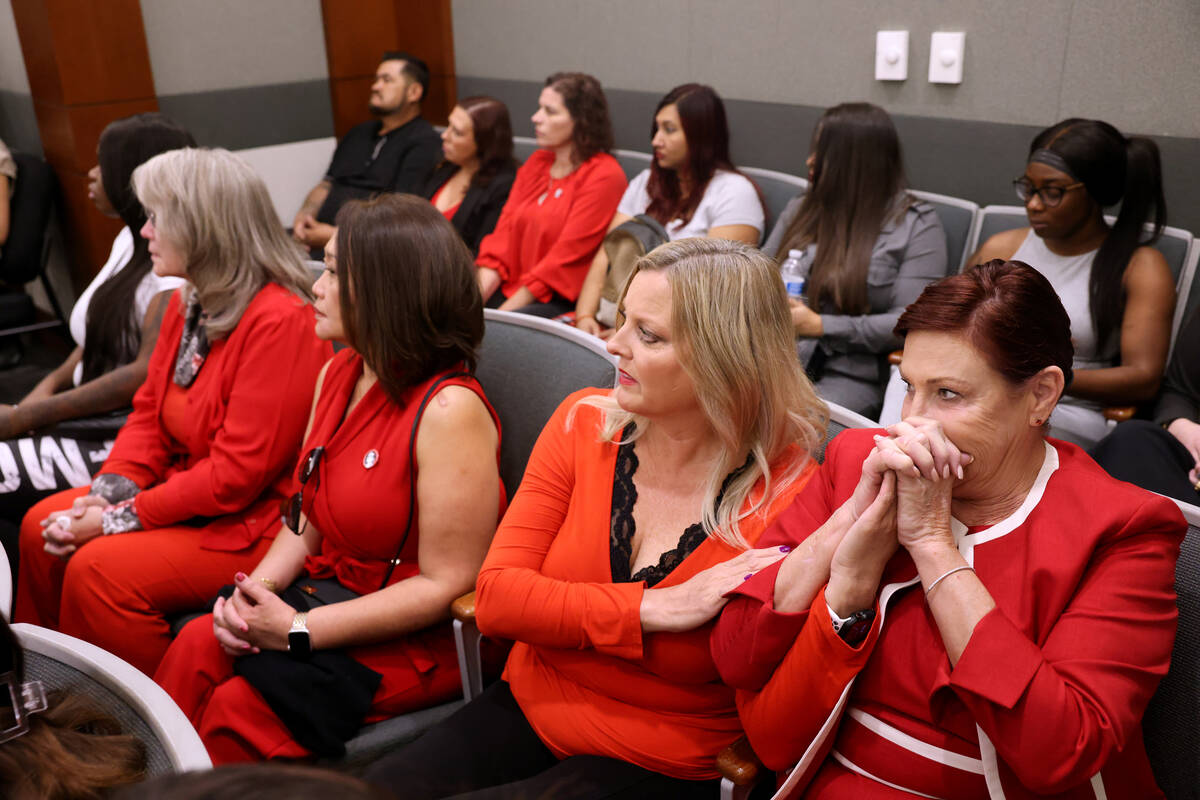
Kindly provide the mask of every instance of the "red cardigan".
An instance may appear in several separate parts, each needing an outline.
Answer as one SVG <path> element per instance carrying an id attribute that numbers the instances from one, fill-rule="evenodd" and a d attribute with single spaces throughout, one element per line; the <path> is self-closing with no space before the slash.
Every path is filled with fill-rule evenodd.
<path id="1" fill-rule="evenodd" d="M 161 421 L 162 403 L 173 373 L 184 321 L 178 292 L 171 298 L 145 380 L 133 399 L 133 410 L 99 474 L 118 474 L 133 480 L 141 489 L 134 506 L 145 529 L 159 528 L 197 518 L 207 518 L 201 545 L 209 550 L 238 551 L 278 528 L 278 501 L 295 491 L 291 468 L 296 461 L 320 367 L 332 354 L 331 345 L 315 338 L 312 306 L 278 285 L 268 283 L 250 302 L 234 330 L 213 344 L 203 366 L 187 393 L 188 418 L 194 423 L 186 441 L 177 441 L 166 432 Z"/>
<path id="2" fill-rule="evenodd" d="M 592 388 L 570 395 L 547 423 L 531 455 L 522 484 L 500 526 L 478 578 L 477 619 L 483 633 L 516 640 L 504 674 L 524 715 L 543 742 L 559 757 L 590 754 L 616 758 L 681 779 L 716 778 L 715 755 L 742 735 L 731 690 L 720 682 L 708 652 L 711 622 L 687 632 L 643 633 L 640 618 L 644 581 L 614 583 L 610 565 L 611 502 L 618 445 L 600 441 L 600 410 L 579 405 L 569 429 L 565 420 L 579 399 L 602 392 Z M 709 537 L 657 586 L 672 587 L 738 554 L 737 550 Z M 742 520 L 741 533 L 752 545 L 768 522 L 788 504 L 816 469 L 813 464 L 764 511 Z M 792 446 L 773 467 L 781 469 L 805 454 Z"/>
<path id="3" fill-rule="evenodd" d="M 969 529 L 951 521 L 959 548 L 997 604 L 977 625 L 957 664 L 952 667 L 924 601 L 911 558 L 901 549 L 885 570 L 879 620 L 865 643 L 853 650 L 834 635 L 820 594 L 809 613 L 781 614 L 771 607 L 777 568 L 763 570 L 736 591 L 714 631 L 712 651 L 723 678 L 739 688 L 738 704 L 751 744 L 768 765 L 779 769 L 800 761 L 800 785 L 818 774 L 808 796 L 870 798 L 893 795 L 883 784 L 851 774 L 847 762 L 883 780 L 936 797 L 968 796 L 990 788 L 991 796 L 1092 798 L 1100 784 L 1110 797 L 1158 797 L 1141 739 L 1141 715 L 1169 663 L 1176 623 L 1174 565 L 1186 524 L 1173 502 L 1111 478 L 1076 446 L 1052 440 L 1035 484 L 1022 507 L 1006 519 L 985 528 Z M 803 540 L 852 494 L 877 430 L 852 430 L 832 441 L 820 473 L 760 542 L 760 546 Z"/>
<path id="4" fill-rule="evenodd" d="M 565 178 L 552 180 L 549 173 L 555 157 L 552 150 L 537 150 L 518 170 L 515 182 L 494 231 L 481 241 L 477 262 L 478 266 L 497 270 L 502 280 L 500 291 L 507 297 L 523 286 L 528 288 L 539 301 L 547 302 L 555 292 L 573 301 L 577 298 L 593 258 L 603 239 L 627 185 L 623 170 L 613 156 L 603 153 L 594 155 Z"/>

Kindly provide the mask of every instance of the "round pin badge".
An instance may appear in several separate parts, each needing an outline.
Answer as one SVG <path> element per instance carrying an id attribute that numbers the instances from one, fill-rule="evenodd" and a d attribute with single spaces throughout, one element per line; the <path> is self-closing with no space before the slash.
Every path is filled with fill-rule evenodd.
<path id="1" fill-rule="evenodd" d="M 364 468 L 369 469 L 373 468 L 377 464 L 379 457 L 377 450 L 371 449 L 363 456 L 363 464 Z"/>

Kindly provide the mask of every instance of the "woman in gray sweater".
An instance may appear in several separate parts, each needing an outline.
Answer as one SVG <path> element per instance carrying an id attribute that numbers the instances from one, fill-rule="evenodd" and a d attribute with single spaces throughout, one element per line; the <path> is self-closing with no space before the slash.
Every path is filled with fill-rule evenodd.
<path id="1" fill-rule="evenodd" d="M 828 109 L 815 126 L 809 159 L 810 189 L 787 205 L 763 248 L 782 263 L 791 250 L 801 250 L 808 272 L 807 303 L 793 301 L 792 312 L 798 351 L 821 397 L 872 418 L 879 414 L 888 375 L 887 354 L 901 345 L 892 330 L 902 310 L 917 298 L 926 285 L 948 274 L 946 238 L 933 206 L 917 201 L 908 193 L 899 140 L 892 121 L 884 110 L 868 103 L 847 103 Z"/>

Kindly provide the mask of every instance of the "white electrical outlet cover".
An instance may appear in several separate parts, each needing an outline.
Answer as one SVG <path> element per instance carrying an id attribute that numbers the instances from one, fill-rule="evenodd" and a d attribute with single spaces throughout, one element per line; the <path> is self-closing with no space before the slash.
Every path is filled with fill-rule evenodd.
<path id="1" fill-rule="evenodd" d="M 955 84 L 962 84 L 965 32 L 933 32 L 931 37 L 928 79 L 930 83 Z"/>
<path id="2" fill-rule="evenodd" d="M 875 70 L 875 79 L 883 81 L 904 81 L 907 77 L 908 55 L 908 43 L 909 35 L 908 31 L 878 31 L 876 41 Z"/>

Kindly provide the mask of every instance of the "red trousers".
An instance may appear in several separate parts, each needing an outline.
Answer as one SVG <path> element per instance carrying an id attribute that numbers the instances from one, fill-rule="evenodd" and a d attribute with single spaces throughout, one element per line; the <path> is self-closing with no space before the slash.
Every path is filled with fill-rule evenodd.
<path id="1" fill-rule="evenodd" d="M 20 565 L 14 620 L 56 629 L 97 645 L 124 659 L 148 675 L 153 675 L 171 640 L 166 615 L 203 609 L 221 586 L 232 582 L 237 571 L 251 572 L 269 548 L 272 541 L 264 539 L 241 551 L 230 552 L 201 549 L 201 528 L 177 526 L 98 537 L 86 543 L 65 562 L 45 552 L 40 522 L 53 512 L 70 508 L 75 499 L 88 493 L 89 486 L 56 493 L 33 506 L 25 516 L 20 530 Z"/>
<path id="2" fill-rule="evenodd" d="M 233 672 L 233 657 L 224 654 L 213 634 L 211 614 L 190 622 L 171 645 L 154 678 L 170 694 L 196 728 L 215 765 L 275 758 L 304 758 L 312 754 L 297 742 L 254 687 Z M 462 696 L 457 659 L 449 624 L 443 624 L 393 641 L 348 649 L 348 653 L 366 666 L 384 675 L 365 722 L 375 722 Z"/>

